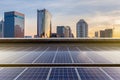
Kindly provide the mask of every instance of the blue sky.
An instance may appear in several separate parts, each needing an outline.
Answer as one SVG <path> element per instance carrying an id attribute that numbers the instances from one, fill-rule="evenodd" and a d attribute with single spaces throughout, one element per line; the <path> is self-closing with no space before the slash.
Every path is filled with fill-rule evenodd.
<path id="1" fill-rule="evenodd" d="M 61 25 L 70 26 L 75 34 L 76 24 L 78 20 L 83 18 L 84 19 L 88 22 L 89 26 L 89 27 L 93 27 L 97 25 L 114 24 L 120 24 L 120 1 L 118 0 L 1 0 L 0 3 L 0 19 L 4 18 L 3 17 L 4 12 L 11 11 L 18 11 L 24 13 L 26 17 L 25 26 L 25 34 L 28 35 L 32 35 L 36 34 L 36 28 L 37 20 L 36 22 L 37 16 L 36 17 L 37 11 L 37 9 L 41 9 L 45 8 L 49 10 L 50 13 L 51 11 L 52 16 L 52 20 L 53 32 L 57 31 L 56 30 L 56 26 L 59 25 Z"/>

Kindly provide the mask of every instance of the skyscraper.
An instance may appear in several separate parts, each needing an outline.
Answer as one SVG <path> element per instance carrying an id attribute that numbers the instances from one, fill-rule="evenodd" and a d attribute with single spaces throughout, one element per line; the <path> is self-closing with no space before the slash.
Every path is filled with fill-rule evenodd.
<path id="1" fill-rule="evenodd" d="M 37 10 L 37 36 L 40 37 L 49 38 L 51 34 L 51 19 L 52 15 L 49 13 L 51 12 L 49 12 L 45 9 L 41 10 Z"/>
<path id="2" fill-rule="evenodd" d="M 72 32 L 70 27 L 68 26 L 57 26 L 57 37 L 69 37 L 67 38 L 72 37 Z"/>
<path id="3" fill-rule="evenodd" d="M 4 27 L 4 21 L 2 19 L 0 22 L 0 37 L 3 37 L 3 33 Z"/>
<path id="4" fill-rule="evenodd" d="M 88 37 L 88 24 L 82 19 L 80 20 L 79 20 L 76 27 L 78 27 L 76 29 L 76 33 L 77 37 Z"/>
<path id="5" fill-rule="evenodd" d="M 65 37 L 65 26 L 57 26 L 57 37 Z"/>
<path id="6" fill-rule="evenodd" d="M 5 19 L 4 26 L 4 37 L 15 38 L 23 38 L 24 36 L 24 21 L 25 17 L 24 19 L 24 14 L 14 11 L 10 11 L 12 12 L 5 12 L 4 15 L 4 21 Z"/>
<path id="7" fill-rule="evenodd" d="M 71 28 L 68 26 L 66 26 L 65 29 L 65 37 L 72 37 Z"/>

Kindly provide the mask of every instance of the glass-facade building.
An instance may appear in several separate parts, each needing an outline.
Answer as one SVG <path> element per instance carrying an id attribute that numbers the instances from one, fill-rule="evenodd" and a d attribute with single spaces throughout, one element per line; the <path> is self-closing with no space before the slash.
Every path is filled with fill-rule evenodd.
<path id="1" fill-rule="evenodd" d="M 65 26 L 57 26 L 57 37 L 65 37 Z"/>
<path id="2" fill-rule="evenodd" d="M 4 21 L 2 19 L 0 22 L 0 37 L 3 37 L 3 33 L 4 27 Z"/>
<path id="3" fill-rule="evenodd" d="M 17 38 L 23 38 L 24 36 L 24 21 L 25 19 L 24 14 L 14 11 L 10 11 L 12 12 L 5 12 L 4 15 L 4 21 L 5 19 L 4 26 L 4 37 L 9 38 L 14 38 L 12 37 Z"/>
<path id="4" fill-rule="evenodd" d="M 45 9 L 41 10 L 37 10 L 37 36 L 40 37 L 49 38 L 51 35 L 51 17 L 52 17 L 50 13 L 51 12 L 49 12 Z"/>
<path id="5" fill-rule="evenodd" d="M 78 21 L 76 31 L 77 37 L 88 37 L 88 24 L 82 19 Z"/>

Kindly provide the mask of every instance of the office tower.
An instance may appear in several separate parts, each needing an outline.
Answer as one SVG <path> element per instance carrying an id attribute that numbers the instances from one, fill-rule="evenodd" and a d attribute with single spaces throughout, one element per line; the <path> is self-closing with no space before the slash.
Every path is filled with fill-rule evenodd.
<path id="1" fill-rule="evenodd" d="M 71 29 L 69 26 L 66 26 L 65 29 L 65 35 L 64 33 L 65 37 L 71 37 L 72 36 Z"/>
<path id="2" fill-rule="evenodd" d="M 105 37 L 105 31 L 104 30 L 100 30 L 100 37 L 103 38 Z"/>
<path id="3" fill-rule="evenodd" d="M 97 31 L 96 30 L 95 35 L 96 38 L 99 37 L 99 32 Z"/>
<path id="4" fill-rule="evenodd" d="M 51 17 L 52 17 L 50 13 L 51 12 L 49 12 L 45 9 L 41 10 L 37 10 L 37 36 L 39 37 L 50 38 L 51 32 Z"/>
<path id="5" fill-rule="evenodd" d="M 115 30 L 111 29 L 106 29 L 104 30 L 100 30 L 100 37 L 103 38 L 112 38 L 113 36 L 113 31 Z"/>
<path id="6" fill-rule="evenodd" d="M 88 37 L 88 24 L 82 19 L 80 20 L 79 20 L 77 24 L 76 33 L 77 37 Z"/>
<path id="7" fill-rule="evenodd" d="M 5 19 L 4 26 L 4 37 L 13 38 L 23 38 L 24 36 L 24 21 L 25 19 L 24 14 L 14 11 L 10 11 L 12 12 L 5 12 L 4 15 L 4 21 Z"/>
<path id="8" fill-rule="evenodd" d="M 1 39 L 4 35 L 3 36 L 4 32 L 3 34 L 4 26 L 4 21 L 2 19 L 0 22 L 0 35 Z"/>
<path id="9" fill-rule="evenodd" d="M 113 29 L 105 29 L 105 37 L 112 38 L 113 36 Z"/>
<path id="10" fill-rule="evenodd" d="M 57 37 L 57 33 L 51 33 L 51 38 L 56 38 Z"/>
<path id="11" fill-rule="evenodd" d="M 63 26 L 57 26 L 57 37 L 65 37 L 64 33 L 65 35 L 65 27 Z"/>

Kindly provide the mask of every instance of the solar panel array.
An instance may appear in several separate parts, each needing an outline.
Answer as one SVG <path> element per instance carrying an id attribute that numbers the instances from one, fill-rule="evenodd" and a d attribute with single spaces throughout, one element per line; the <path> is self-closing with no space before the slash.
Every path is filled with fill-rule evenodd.
<path id="1" fill-rule="evenodd" d="M 58 46 L 60 47 L 52 46 L 48 46 L 24 47 L 16 47 L 12 46 L 14 47 L 0 47 L 0 63 L 9 63 L 13 64 L 20 63 L 24 64 L 26 63 L 35 64 L 40 63 L 38 64 L 46 63 L 59 64 L 63 63 L 66 64 L 77 63 L 82 64 L 91 63 L 89 64 L 98 63 L 119 63 L 120 59 L 119 58 L 120 54 L 120 50 L 119 47 L 89 47 L 71 46 L 73 47 L 67 46 Z M 84 67 L 86 68 L 80 67 L 40 67 L 41 68 L 36 67 L 30 68 L 31 67 L 7 68 L 1 67 L 0 70 L 0 80 L 119 80 L 120 78 L 120 68 L 114 68 L 110 67 L 106 68 L 100 67 L 92 68 Z M 113 55 L 112 58 L 109 56 L 111 54 Z M 115 54 L 112 54 L 113 52 Z M 110 49 L 111 51 L 108 50 Z M 114 60 L 111 60 L 112 59 Z"/>

